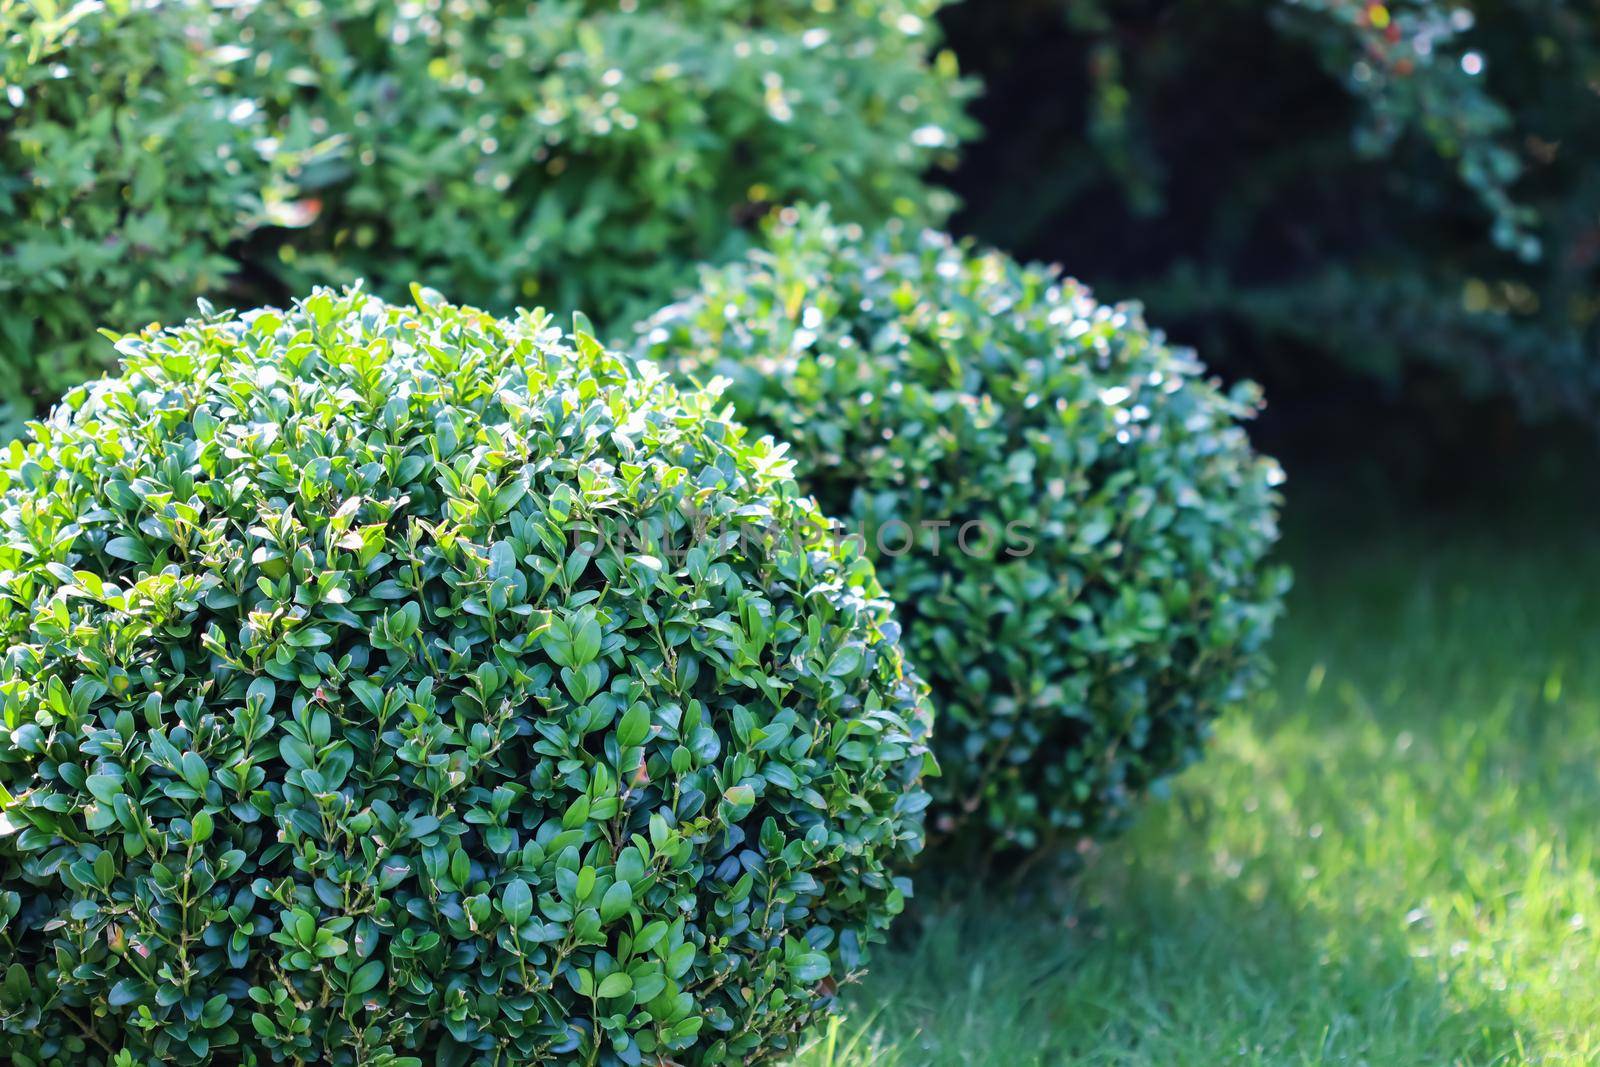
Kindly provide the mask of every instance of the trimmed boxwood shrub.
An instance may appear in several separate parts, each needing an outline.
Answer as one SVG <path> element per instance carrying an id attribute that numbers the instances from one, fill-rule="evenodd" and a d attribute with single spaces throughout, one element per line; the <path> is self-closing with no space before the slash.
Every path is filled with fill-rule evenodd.
<path id="1" fill-rule="evenodd" d="M 754 430 L 791 442 L 802 482 L 874 557 L 907 631 L 907 652 L 934 689 L 943 777 L 937 786 L 942 830 L 975 821 L 992 845 L 1025 847 L 1101 833 L 1121 822 L 1138 794 L 1194 758 L 1218 709 L 1242 699 L 1263 672 L 1263 650 L 1287 577 L 1262 561 L 1276 537 L 1278 466 L 1253 454 L 1242 425 L 1260 403 L 1252 385 L 1223 392 L 1188 351 L 1170 347 L 1129 307 L 1100 307 L 1083 287 L 1048 268 L 1021 265 L 932 233 L 868 237 L 817 212 L 792 213 L 771 231 L 771 249 L 703 276 L 700 292 L 644 324 L 643 348 L 694 378 L 728 377 L 733 405 Z"/>
<path id="2" fill-rule="evenodd" d="M 29 443 L 13 442 L 0 468 L 0 1039 L 12 1064 L 201 1063 L 748 1063 L 785 1049 L 853 972 L 906 893 L 885 866 L 920 849 L 928 717 L 921 684 L 906 672 L 871 564 L 832 537 L 813 502 L 797 494 L 780 451 L 721 418 L 710 395 L 676 392 L 649 368 L 634 374 L 581 331 L 567 338 L 540 313 L 503 323 L 420 292 L 412 309 L 324 289 L 291 310 L 220 316 L 121 339 L 122 376 L 73 391 Z"/>
<path id="3" fill-rule="evenodd" d="M 519 305 L 578 309 L 622 326 L 669 296 L 693 262 L 741 252 L 748 228 L 771 204 L 825 198 L 849 219 L 940 218 L 951 199 L 921 181 L 929 166 L 949 161 L 971 126 L 960 110 L 969 90 L 940 46 L 934 14 L 944 0 L 654 0 L 648 3 L 342 0 L 72 4 L 0 4 L 0 398 L 27 412 L 113 360 L 95 326 L 125 331 L 180 318 L 201 294 L 233 306 L 279 302 L 314 285 L 364 278 L 383 297 L 404 298 L 410 279 L 425 276 L 452 295 L 504 313 Z"/>

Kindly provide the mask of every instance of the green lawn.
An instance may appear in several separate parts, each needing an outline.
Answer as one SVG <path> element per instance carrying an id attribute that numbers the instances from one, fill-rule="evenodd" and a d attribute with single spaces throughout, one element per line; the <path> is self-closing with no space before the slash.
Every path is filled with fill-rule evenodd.
<path id="1" fill-rule="evenodd" d="M 884 1064 L 1352 1064 L 1600 1064 L 1600 550 L 1587 523 L 1533 524 L 1495 534 L 1468 520 L 1345 533 L 1337 510 L 1306 524 L 1287 553 L 1298 580 L 1277 644 L 1278 684 L 1262 705 L 1223 721 L 1208 759 L 1182 776 L 1125 837 L 1096 854 L 1077 883 L 1034 888 L 1032 897 L 992 890 L 961 900 L 923 898 L 900 947 L 878 954 L 872 976 L 848 994 L 846 1015 L 821 1034 L 800 1062 L 808 1067 Z"/>

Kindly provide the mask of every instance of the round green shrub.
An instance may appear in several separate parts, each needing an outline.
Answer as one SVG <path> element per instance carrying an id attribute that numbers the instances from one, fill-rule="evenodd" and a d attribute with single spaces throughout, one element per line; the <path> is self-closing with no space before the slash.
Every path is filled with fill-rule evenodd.
<path id="1" fill-rule="evenodd" d="M 206 14 L 211 5 L 181 0 L 159 4 L 0 3 L 0 399 L 25 411 L 102 369 L 112 350 L 94 331 L 106 322 L 131 330 L 154 321 L 181 318 L 200 294 L 218 291 L 233 265 L 223 253 L 257 219 L 266 164 L 253 145 L 267 132 L 263 113 L 228 88 L 229 64 Z"/>
<path id="2" fill-rule="evenodd" d="M 974 822 L 990 845 L 1030 847 L 1114 830 L 1139 794 L 1194 758 L 1218 710 L 1241 699 L 1263 672 L 1263 650 L 1287 577 L 1262 561 L 1276 537 L 1278 465 L 1253 454 L 1242 425 L 1260 402 L 1254 386 L 1222 391 L 1190 352 L 1169 347 L 1130 307 L 1100 307 L 1077 282 L 930 234 L 867 237 L 819 212 L 791 213 L 771 231 L 771 249 L 704 275 L 700 292 L 642 326 L 644 351 L 696 378 L 728 377 L 733 405 L 753 429 L 792 443 L 800 480 L 870 553 L 906 627 L 908 656 L 934 688 L 942 778 L 936 786 L 939 831 Z"/>
<path id="3" fill-rule="evenodd" d="M 907 891 L 885 868 L 921 848 L 928 716 L 921 683 L 904 671 L 887 604 L 868 561 L 833 538 L 813 502 L 798 495 L 780 451 L 722 418 L 711 395 L 676 392 L 648 367 L 634 373 L 582 331 L 567 338 L 539 312 L 505 323 L 418 292 L 414 309 L 323 289 L 290 310 L 223 316 L 121 339 L 122 376 L 77 389 L 0 467 L 0 1040 L 12 1064 L 264 1064 L 747 1063 L 783 1050 L 854 972 Z"/>

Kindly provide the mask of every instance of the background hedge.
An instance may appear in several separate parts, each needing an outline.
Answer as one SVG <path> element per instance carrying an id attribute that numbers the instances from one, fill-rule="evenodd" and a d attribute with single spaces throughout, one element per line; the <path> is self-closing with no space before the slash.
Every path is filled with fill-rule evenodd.
<path id="1" fill-rule="evenodd" d="M 568 2 L 504 5 L 485 0 L 418 7 L 393 0 L 299 0 L 255 8 L 246 24 L 262 43 L 258 87 L 285 129 L 285 147 L 315 159 L 293 171 L 309 228 L 284 248 L 291 285 L 365 277 L 386 292 L 420 277 L 454 295 L 501 310 L 537 302 L 614 321 L 626 310 L 640 315 L 684 283 L 686 265 L 741 250 L 747 229 L 773 203 L 825 198 L 846 218 L 941 217 L 953 201 L 921 184 L 921 172 L 950 153 L 970 125 L 959 109 L 967 94 L 948 55 L 936 59 L 938 0 L 759 0 L 671 0 L 665 3 Z"/>
<path id="2" fill-rule="evenodd" d="M 251 100 L 239 94 L 222 28 L 205 14 L 211 6 L 179 0 L 159 5 L 22 3 L 0 2 L 0 377 L 0 407 L 18 418 L 103 369 L 114 354 L 96 329 L 109 323 L 130 331 L 154 321 L 179 321 L 193 311 L 196 295 L 222 291 L 235 265 L 226 252 L 244 234 L 265 223 L 262 207 L 270 172 L 256 145 L 268 130 L 267 118 Z"/>
<path id="3" fill-rule="evenodd" d="M 953 201 L 921 180 L 971 129 L 960 108 L 968 95 L 931 19 L 941 0 L 583 2 L 564 0 L 517 6 L 484 1 L 415 4 L 381 0 L 254 0 L 223 6 L 196 3 L 26 4 L 0 3 L 0 36 L 7 54 L 0 114 L 0 288 L 23 294 L 0 312 L 0 396 L 25 414 L 112 360 L 92 330 L 181 321 L 202 294 L 234 307 L 282 301 L 314 284 L 365 278 L 378 293 L 397 298 L 419 277 L 454 297 L 506 313 L 519 304 L 582 311 L 617 324 L 660 303 L 699 259 L 725 257 L 744 247 L 747 228 L 773 204 L 803 198 L 833 201 L 842 217 L 940 219 Z"/>

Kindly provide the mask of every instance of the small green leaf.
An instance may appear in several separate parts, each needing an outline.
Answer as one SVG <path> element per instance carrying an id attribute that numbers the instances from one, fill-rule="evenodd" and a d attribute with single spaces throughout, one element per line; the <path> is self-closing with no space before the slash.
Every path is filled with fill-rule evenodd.
<path id="1" fill-rule="evenodd" d="M 195 752 L 184 752 L 180 760 L 180 770 L 185 781 L 198 792 L 203 792 L 210 780 L 209 770 L 203 759 Z"/>
<path id="2" fill-rule="evenodd" d="M 105 546 L 105 552 L 111 556 L 138 564 L 153 562 L 153 555 L 143 542 L 129 536 L 120 536 L 110 539 Z"/>
<path id="3" fill-rule="evenodd" d="M 87 776 L 85 783 L 91 794 L 99 801 L 106 804 L 114 804 L 116 797 L 123 794 L 123 779 L 120 775 L 98 774 L 92 774 Z"/>
<path id="4" fill-rule="evenodd" d="M 603 895 L 600 907 L 600 914 L 603 922 L 610 923 L 627 913 L 633 902 L 631 887 L 627 881 L 617 881 L 612 884 Z"/>
<path id="5" fill-rule="evenodd" d="M 371 960 L 361 966 L 351 978 L 347 993 L 352 996 L 361 996 L 376 987 L 384 974 L 384 964 L 377 960 Z"/>
<path id="6" fill-rule="evenodd" d="M 809 952 L 801 955 L 789 962 L 789 970 L 796 981 L 804 983 L 814 983 L 828 976 L 831 970 L 830 964 L 827 956 L 819 952 Z"/>
<path id="7" fill-rule="evenodd" d="M 633 985 L 631 977 L 625 972 L 619 972 L 609 975 L 601 981 L 596 992 L 597 997 L 601 999 L 619 997 L 629 992 Z"/>
<path id="8" fill-rule="evenodd" d="M 528 883 L 521 878 L 517 878 L 507 885 L 504 891 L 501 903 L 501 910 L 507 922 L 516 927 L 521 927 L 532 915 L 533 896 Z"/>
<path id="9" fill-rule="evenodd" d="M 618 722 L 617 733 L 618 744 L 623 748 L 630 748 L 640 744 L 649 736 L 651 723 L 650 709 L 642 703 L 634 703 Z"/>
<path id="10" fill-rule="evenodd" d="M 590 809 L 590 801 L 587 795 L 580 795 L 568 808 L 563 816 L 562 823 L 564 829 L 576 829 L 587 821 Z"/>

